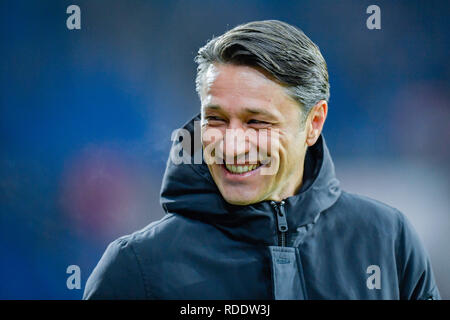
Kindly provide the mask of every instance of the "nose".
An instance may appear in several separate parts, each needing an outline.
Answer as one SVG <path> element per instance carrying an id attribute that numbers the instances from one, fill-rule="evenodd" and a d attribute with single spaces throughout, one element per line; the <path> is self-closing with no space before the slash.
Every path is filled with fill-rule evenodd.
<path id="1" fill-rule="evenodd" d="M 224 143 L 223 154 L 225 158 L 225 162 L 230 164 L 233 163 L 241 163 L 245 162 L 246 155 L 249 153 L 252 139 L 252 130 L 245 129 L 239 124 L 231 123 L 226 130 L 224 137 Z"/>

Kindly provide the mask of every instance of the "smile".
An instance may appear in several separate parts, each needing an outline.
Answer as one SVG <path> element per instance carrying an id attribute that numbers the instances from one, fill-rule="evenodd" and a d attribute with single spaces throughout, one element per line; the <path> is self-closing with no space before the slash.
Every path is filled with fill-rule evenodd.
<path id="1" fill-rule="evenodd" d="M 237 165 L 225 164 L 225 167 L 228 172 L 235 174 L 241 174 L 246 173 L 257 169 L 262 165 L 258 163 L 259 164 L 247 165 Z"/>

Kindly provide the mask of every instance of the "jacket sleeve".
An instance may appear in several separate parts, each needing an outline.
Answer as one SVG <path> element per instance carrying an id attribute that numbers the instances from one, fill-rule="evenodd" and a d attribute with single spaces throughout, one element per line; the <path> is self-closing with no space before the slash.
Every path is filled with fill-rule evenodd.
<path id="1" fill-rule="evenodd" d="M 418 235 L 412 225 L 405 216 L 401 213 L 401 227 L 398 245 L 398 255 L 400 263 L 399 269 L 400 281 L 400 299 L 405 300 L 439 300 L 441 299 L 434 277 L 429 257 Z"/>
<path id="2" fill-rule="evenodd" d="M 138 259 L 131 244 L 124 238 L 119 238 L 109 245 L 87 281 L 83 297 L 84 300 L 93 299 L 143 299 L 147 298 L 145 284 L 140 267 Z"/>

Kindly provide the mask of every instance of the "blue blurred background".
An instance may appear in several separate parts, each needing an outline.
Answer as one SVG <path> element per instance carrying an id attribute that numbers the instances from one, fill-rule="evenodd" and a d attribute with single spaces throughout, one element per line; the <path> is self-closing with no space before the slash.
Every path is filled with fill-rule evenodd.
<path id="1" fill-rule="evenodd" d="M 171 133 L 200 110 L 194 84 L 196 66 L 193 59 L 199 47 L 214 35 L 218 35 L 238 24 L 253 20 L 279 19 L 300 27 L 320 48 L 328 64 L 331 88 L 328 117 L 324 133 L 336 165 L 337 175 L 345 189 L 375 198 L 398 208 L 408 216 L 428 249 L 441 294 L 445 298 L 450 299 L 450 240 L 449 197 L 450 157 L 449 24 L 450 1 L 160 1 L 0 1 L 0 299 L 80 299 L 87 279 L 110 241 L 140 228 L 164 215 L 159 203 L 159 188 L 171 144 Z M 81 267 L 81 290 L 66 288 L 66 267 L 73 264 Z M 71 3 L 81 7 L 81 30 L 68 30 L 66 9 Z M 366 7 L 376 3 L 381 9 L 381 30 L 368 30 Z"/>

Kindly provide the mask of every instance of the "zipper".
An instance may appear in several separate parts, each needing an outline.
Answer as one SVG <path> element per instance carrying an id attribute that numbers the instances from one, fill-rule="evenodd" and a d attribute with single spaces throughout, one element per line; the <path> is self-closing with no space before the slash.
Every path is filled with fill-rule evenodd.
<path id="1" fill-rule="evenodd" d="M 274 201 L 271 201 L 271 204 L 275 210 L 277 223 L 277 224 L 278 246 L 285 247 L 286 245 L 286 237 L 288 229 L 288 224 L 287 224 L 285 208 L 284 206 L 285 202 L 283 201 L 278 202 Z"/>

